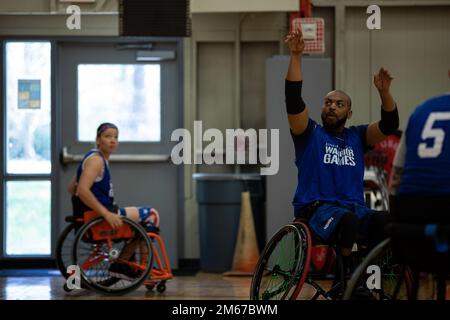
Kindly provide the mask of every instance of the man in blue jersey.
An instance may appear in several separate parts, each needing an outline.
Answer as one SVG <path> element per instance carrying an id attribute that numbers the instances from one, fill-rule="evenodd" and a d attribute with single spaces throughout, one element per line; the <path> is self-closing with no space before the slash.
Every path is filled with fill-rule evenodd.
<path id="1" fill-rule="evenodd" d="M 391 194 L 397 194 L 395 215 L 398 220 L 411 223 L 422 221 L 428 223 L 433 222 L 437 223 L 446 221 L 448 223 L 450 219 L 448 212 L 450 206 L 450 92 L 427 100 L 417 107 L 410 117 L 407 126 L 396 153 L 390 188 Z"/>
<path id="2" fill-rule="evenodd" d="M 310 118 L 301 95 L 302 84 L 301 57 L 304 47 L 301 31 L 297 29 L 285 38 L 290 50 L 290 62 L 285 82 L 286 105 L 290 129 L 295 147 L 295 161 L 298 171 L 298 184 L 293 202 L 295 218 L 307 218 L 309 226 L 315 234 L 325 240 L 339 245 L 346 265 L 354 243 L 361 238 L 366 246 L 372 247 L 382 240 L 384 235 L 384 226 L 383 215 L 375 212 L 365 206 L 363 187 L 364 167 L 364 152 L 371 146 L 382 141 L 397 130 L 399 122 L 397 106 L 390 92 L 391 76 L 387 70 L 381 68 L 374 78 L 374 84 L 378 91 L 381 99 L 381 120 L 367 125 L 345 127 L 346 120 L 352 116 L 352 103 L 350 98 L 345 92 L 338 90 L 331 91 L 325 97 L 321 115 L 322 126 Z"/>
<path id="3" fill-rule="evenodd" d="M 413 272 L 413 279 L 420 279 L 419 271 L 436 273 L 437 285 L 437 300 L 445 300 L 446 292 L 446 281 L 450 268 L 450 231 L 448 227 L 450 223 L 450 91 L 449 93 L 431 98 L 419 105 L 410 116 L 405 132 L 400 142 L 394 161 L 394 166 L 390 186 L 390 193 L 397 195 L 391 198 L 391 209 L 392 223 L 389 228 L 394 255 L 402 262 L 408 265 Z M 414 282 L 412 294 L 412 300 L 417 298 L 418 282 Z"/>

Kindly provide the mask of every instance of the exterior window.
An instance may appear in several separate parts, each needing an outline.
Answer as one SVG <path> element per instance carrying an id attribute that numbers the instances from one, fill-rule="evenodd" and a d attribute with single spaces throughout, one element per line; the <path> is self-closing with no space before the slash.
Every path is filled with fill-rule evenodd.
<path id="1" fill-rule="evenodd" d="M 119 129 L 119 140 L 133 142 L 159 142 L 161 138 L 161 108 L 160 85 L 160 66 L 155 64 L 79 64 L 78 69 L 78 140 L 82 142 L 90 142 L 94 141 L 96 134 L 95 130 L 101 122 L 111 122 L 117 125 Z"/>

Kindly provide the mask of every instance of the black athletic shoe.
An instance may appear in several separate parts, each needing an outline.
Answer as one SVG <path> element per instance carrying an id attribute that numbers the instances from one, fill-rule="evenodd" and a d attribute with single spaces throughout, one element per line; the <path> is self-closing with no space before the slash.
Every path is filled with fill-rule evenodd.
<path id="1" fill-rule="evenodd" d="M 146 231 L 146 232 L 151 233 L 159 234 L 160 230 L 159 227 L 155 226 L 154 224 L 149 222 L 150 223 L 146 223 L 140 222 L 141 226 L 143 226 Z"/>

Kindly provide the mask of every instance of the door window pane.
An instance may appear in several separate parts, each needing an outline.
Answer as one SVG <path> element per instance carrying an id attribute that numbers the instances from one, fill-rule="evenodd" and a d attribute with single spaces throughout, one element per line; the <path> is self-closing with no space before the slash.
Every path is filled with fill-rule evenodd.
<path id="1" fill-rule="evenodd" d="M 24 174 L 51 173 L 51 133 L 50 129 L 51 119 L 51 105 L 50 101 L 51 89 L 51 46 L 49 42 L 7 42 L 6 47 L 6 96 L 7 120 L 6 149 L 7 157 L 6 168 L 8 173 Z"/>
<path id="2" fill-rule="evenodd" d="M 51 255 L 51 181 L 34 181 L 8 181 L 6 184 L 6 255 Z"/>
<path id="3" fill-rule="evenodd" d="M 108 64 L 79 64 L 78 69 L 78 141 L 93 142 L 96 136 L 96 129 L 101 122 L 111 122 L 117 125 L 119 129 L 119 141 L 132 141 L 155 142 L 160 141 L 161 136 L 160 71 L 160 65 Z"/>

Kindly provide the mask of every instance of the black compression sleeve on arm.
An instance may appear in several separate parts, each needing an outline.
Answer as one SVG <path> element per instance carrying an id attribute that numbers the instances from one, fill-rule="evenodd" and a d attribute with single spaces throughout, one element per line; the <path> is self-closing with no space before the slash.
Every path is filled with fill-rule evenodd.
<path id="1" fill-rule="evenodd" d="M 286 79 L 285 82 L 285 100 L 287 112 L 289 114 L 298 114 L 304 111 L 305 107 L 305 104 L 303 100 L 301 95 L 302 87 L 302 81 L 290 81 Z"/>
<path id="2" fill-rule="evenodd" d="M 394 110 L 389 112 L 384 110 L 382 107 L 381 112 L 381 121 L 379 121 L 378 125 L 380 130 L 383 134 L 387 136 L 392 134 L 398 129 L 399 125 L 399 116 L 397 106 L 396 106 Z"/>

